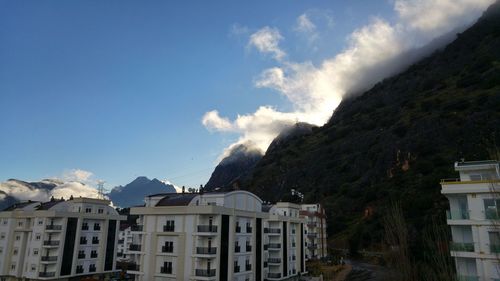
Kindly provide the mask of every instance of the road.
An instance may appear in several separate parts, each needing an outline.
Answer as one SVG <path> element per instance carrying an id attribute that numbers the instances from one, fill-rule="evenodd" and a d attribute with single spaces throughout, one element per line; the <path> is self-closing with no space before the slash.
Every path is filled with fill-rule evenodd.
<path id="1" fill-rule="evenodd" d="M 351 273 L 345 281 L 386 281 L 391 280 L 391 276 L 390 271 L 386 268 L 381 266 L 375 265 L 360 261 L 349 260 L 345 261 L 353 267 L 353 268 Z"/>

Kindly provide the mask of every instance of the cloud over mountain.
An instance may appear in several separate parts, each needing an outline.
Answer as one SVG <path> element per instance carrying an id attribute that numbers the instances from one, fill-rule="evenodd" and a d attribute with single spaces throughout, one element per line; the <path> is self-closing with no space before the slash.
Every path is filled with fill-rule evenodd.
<path id="1" fill-rule="evenodd" d="M 283 128 L 297 122 L 304 122 L 316 125 L 323 125 L 330 117 L 343 98 L 360 93 L 368 89 L 377 82 L 398 72 L 425 55 L 449 42 L 442 42 L 425 49 L 426 53 L 411 54 L 413 50 L 423 47 L 446 33 L 463 30 L 473 22 L 494 0 L 396 0 L 393 7 L 398 19 L 394 23 L 376 16 L 368 24 L 353 31 L 348 39 L 346 49 L 316 65 L 310 61 L 298 62 L 287 59 L 287 54 L 280 45 L 284 39 L 278 29 L 267 26 L 250 35 L 248 45 L 267 55 L 271 55 L 276 61 L 276 66 L 263 70 L 254 82 L 257 88 L 270 88 L 287 98 L 295 110 L 288 112 L 281 112 L 269 105 L 262 105 L 254 113 L 242 114 L 232 121 L 225 117 L 221 117 L 216 110 L 208 112 L 203 116 L 203 124 L 209 129 L 222 132 L 235 132 L 240 134 L 239 140 L 225 151 L 238 144 L 252 143 L 263 152 Z M 306 16 L 299 16 L 297 26 L 304 30 L 312 30 L 314 26 Z"/>

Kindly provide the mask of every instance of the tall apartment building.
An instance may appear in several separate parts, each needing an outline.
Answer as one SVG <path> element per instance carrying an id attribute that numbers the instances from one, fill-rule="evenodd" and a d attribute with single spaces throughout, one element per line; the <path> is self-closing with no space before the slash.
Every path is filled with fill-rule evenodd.
<path id="1" fill-rule="evenodd" d="M 325 211 L 321 204 L 302 204 L 301 207 L 300 215 L 306 219 L 306 260 L 313 259 L 319 259 L 327 256 L 327 236 L 326 227 L 327 229 L 326 216 Z"/>
<path id="2" fill-rule="evenodd" d="M 132 242 L 127 253 L 136 263 L 135 267 L 128 271 L 129 274 L 134 274 L 137 280 L 257 280 L 283 280 L 305 271 L 304 248 L 304 241 L 301 235 L 303 227 L 302 220 L 299 216 L 299 206 L 283 203 L 279 206 L 265 207 L 263 211 L 262 200 L 255 195 L 245 191 L 232 191 L 201 194 L 181 193 L 151 195 L 145 198 L 145 207 L 131 208 L 131 214 L 139 216 L 138 225 L 131 228 Z"/>
<path id="3" fill-rule="evenodd" d="M 120 220 L 126 218 L 121 216 L 109 205 L 110 201 L 87 198 L 72 198 L 68 200 L 52 200 L 48 202 L 27 202 L 14 205 L 0 212 L 0 280 L 67 280 L 72 277 L 99 276 L 108 275 L 115 271 L 118 225 Z"/>
<path id="4" fill-rule="evenodd" d="M 454 259 L 459 280 L 479 280 L 483 281 L 500 280 L 500 180 L 499 161 L 476 161 L 472 162 L 455 162 L 455 168 L 460 174 L 460 178 L 442 180 L 441 184 L 442 188 L 441 193 L 447 197 L 451 208 L 447 213 L 447 222 L 451 229 L 452 239 L 450 246 L 451 255 Z"/>
<path id="5" fill-rule="evenodd" d="M 120 261 L 127 261 L 129 260 L 126 254 L 130 245 L 132 242 L 131 227 L 127 225 L 123 226 L 125 227 L 120 226 L 120 229 L 118 233 L 117 256 L 117 260 Z"/>

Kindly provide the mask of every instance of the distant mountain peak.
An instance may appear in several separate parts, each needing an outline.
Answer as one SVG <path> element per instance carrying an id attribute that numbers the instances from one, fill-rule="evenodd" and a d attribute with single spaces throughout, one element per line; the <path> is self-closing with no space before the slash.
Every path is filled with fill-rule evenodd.
<path id="1" fill-rule="evenodd" d="M 145 176 L 139 176 L 127 185 L 123 186 L 118 186 L 114 188 L 107 194 L 114 204 L 121 207 L 127 207 L 142 204 L 145 196 L 158 193 L 175 193 L 176 191 L 175 187 L 171 184 L 165 183 L 155 178 L 151 180 Z"/>

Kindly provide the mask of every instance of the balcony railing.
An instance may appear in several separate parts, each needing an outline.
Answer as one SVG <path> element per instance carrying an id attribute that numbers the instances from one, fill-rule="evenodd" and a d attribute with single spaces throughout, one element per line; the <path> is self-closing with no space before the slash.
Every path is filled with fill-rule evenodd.
<path id="1" fill-rule="evenodd" d="M 457 278 L 458 281 L 479 281 L 479 277 L 475 276 L 471 276 L 459 275 Z"/>
<path id="2" fill-rule="evenodd" d="M 450 245 L 450 249 L 451 251 L 468 252 L 474 252 L 474 245 L 472 242 L 468 243 L 460 242 L 451 242 Z"/>
<path id="3" fill-rule="evenodd" d="M 269 243 L 268 246 L 269 249 L 279 249 L 281 248 L 281 244 L 279 243 Z"/>
<path id="4" fill-rule="evenodd" d="M 165 274 L 172 274 L 173 270 L 172 272 L 172 267 L 164 267 L 164 266 L 160 268 L 160 273 Z"/>
<path id="5" fill-rule="evenodd" d="M 251 264 L 246 264 L 245 267 L 246 271 L 251 271 L 251 267 L 252 269 Z"/>
<path id="6" fill-rule="evenodd" d="M 281 263 L 281 258 L 268 258 L 268 263 Z"/>
<path id="7" fill-rule="evenodd" d="M 447 217 L 447 219 L 452 220 L 465 220 L 469 219 L 469 212 L 466 210 L 454 210 L 452 211 L 448 210 L 446 211 Z"/>
<path id="8" fill-rule="evenodd" d="M 275 273 L 269 272 L 267 276 L 269 277 L 267 278 L 272 278 L 276 279 L 277 278 L 281 278 L 281 273 Z"/>
<path id="9" fill-rule="evenodd" d="M 76 274 L 80 274 L 84 272 L 83 267 L 77 267 L 76 270 Z"/>
<path id="10" fill-rule="evenodd" d="M 485 215 L 486 219 L 495 220 L 496 220 L 500 219 L 500 216 L 498 211 L 496 210 L 498 209 L 486 209 L 485 211 Z"/>
<path id="11" fill-rule="evenodd" d="M 86 245 L 88 241 L 85 239 L 80 239 L 80 244 L 82 245 Z"/>
<path id="12" fill-rule="evenodd" d="M 236 226 L 235 231 L 236 233 L 240 233 L 241 231 L 241 227 L 240 226 Z"/>
<path id="13" fill-rule="evenodd" d="M 214 269 L 196 269 L 195 271 L 195 275 L 201 277 L 214 277 L 216 274 L 216 270 Z"/>
<path id="14" fill-rule="evenodd" d="M 143 225 L 132 225 L 131 227 L 131 231 L 134 231 L 139 232 L 143 231 Z"/>
<path id="15" fill-rule="evenodd" d="M 236 273 L 240 272 L 240 266 L 238 265 L 239 266 L 234 266 L 234 273 Z"/>
<path id="16" fill-rule="evenodd" d="M 163 227 L 163 231 L 166 232 L 174 232 L 175 230 L 175 226 L 173 225 L 164 225 Z"/>
<path id="17" fill-rule="evenodd" d="M 129 265 L 127 270 L 132 271 L 140 271 L 140 265 L 136 264 L 132 264 L 130 265 Z"/>
<path id="18" fill-rule="evenodd" d="M 60 241 L 54 241 L 48 240 L 50 241 L 45 241 L 44 240 L 43 245 L 48 246 L 58 246 L 60 243 Z"/>
<path id="19" fill-rule="evenodd" d="M 490 247 L 490 252 L 493 253 L 500 253 L 500 244 L 491 244 Z"/>
<path id="20" fill-rule="evenodd" d="M 100 231 L 101 229 L 101 227 L 99 226 L 94 226 L 93 230 L 94 228 L 94 231 Z"/>
<path id="21" fill-rule="evenodd" d="M 55 277 L 55 272 L 39 272 L 39 277 Z"/>
<path id="22" fill-rule="evenodd" d="M 92 242 L 92 244 L 99 244 L 99 240 L 97 239 L 93 239 Z"/>
<path id="23" fill-rule="evenodd" d="M 129 249 L 131 251 L 141 251 L 141 245 L 137 244 L 130 244 Z"/>
<path id="24" fill-rule="evenodd" d="M 200 232 L 206 232 L 213 233 L 217 232 L 217 226 L 213 225 L 198 225 L 197 227 L 197 231 Z"/>
<path id="25" fill-rule="evenodd" d="M 162 246 L 162 253 L 173 253 L 173 245 L 172 247 L 168 246 Z"/>
<path id="26" fill-rule="evenodd" d="M 89 267 L 89 272 L 96 272 L 96 267 Z"/>
<path id="27" fill-rule="evenodd" d="M 246 228 L 246 232 L 248 233 L 252 233 L 252 227 L 248 226 Z"/>
<path id="28" fill-rule="evenodd" d="M 236 246 L 235 247 L 235 252 L 238 253 L 241 251 L 241 247 L 238 245 Z"/>
<path id="29" fill-rule="evenodd" d="M 196 253 L 198 254 L 211 255 L 215 255 L 217 251 L 217 248 L 211 247 L 210 248 L 206 247 L 197 247 L 196 249 Z"/>
<path id="30" fill-rule="evenodd" d="M 46 225 L 46 230 L 62 230 L 62 226 L 60 225 Z"/>
<path id="31" fill-rule="evenodd" d="M 45 261 L 49 262 L 53 261 L 57 261 L 58 257 L 59 256 L 42 256 L 41 259 L 41 261 Z"/>
<path id="32" fill-rule="evenodd" d="M 265 231 L 264 230 L 265 233 L 274 234 L 279 234 L 281 233 L 281 229 L 277 228 L 266 228 L 264 229 Z M 267 229 L 267 232 L 266 231 Z"/>
<path id="33" fill-rule="evenodd" d="M 252 250 L 252 246 L 250 245 L 246 245 L 246 252 L 251 252 Z"/>
<path id="34" fill-rule="evenodd" d="M 95 254 L 92 254 L 91 253 L 90 258 L 94 259 L 92 258 L 97 258 L 98 256 L 96 252 Z"/>
<path id="35" fill-rule="evenodd" d="M 87 231 L 85 230 L 89 230 L 89 229 L 88 225 L 82 225 L 82 230 Z"/>

